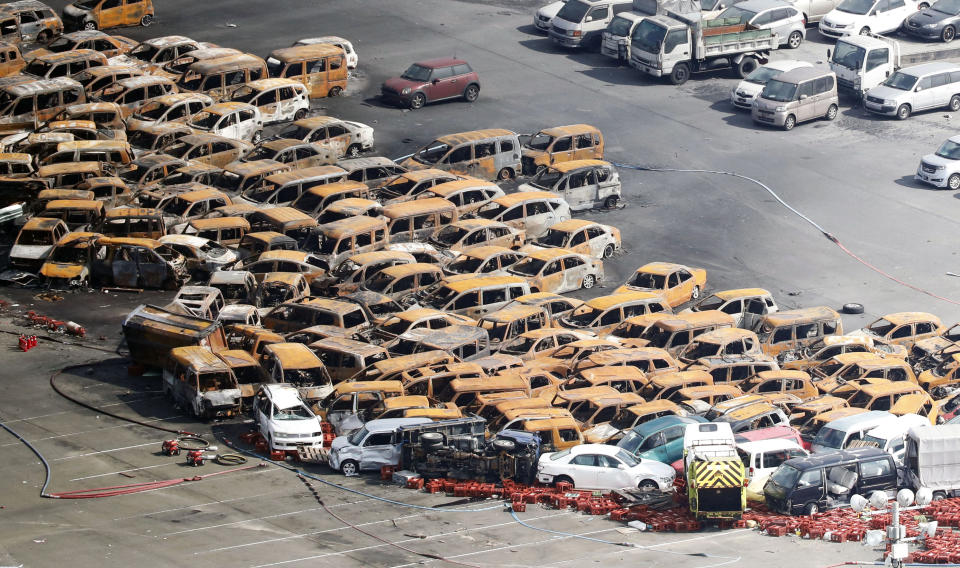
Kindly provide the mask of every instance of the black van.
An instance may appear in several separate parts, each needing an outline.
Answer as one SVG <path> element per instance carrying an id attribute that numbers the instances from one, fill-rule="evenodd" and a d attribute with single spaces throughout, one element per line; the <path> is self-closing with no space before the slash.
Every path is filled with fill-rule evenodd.
<path id="1" fill-rule="evenodd" d="M 891 498 L 898 489 L 898 469 L 893 457 L 883 450 L 873 447 L 866 447 L 849 450 L 843 450 L 787 460 L 772 475 L 763 488 L 767 506 L 774 511 L 789 515 L 811 514 L 848 503 L 852 495 L 858 494 L 868 498 L 876 491 L 885 491 Z"/>

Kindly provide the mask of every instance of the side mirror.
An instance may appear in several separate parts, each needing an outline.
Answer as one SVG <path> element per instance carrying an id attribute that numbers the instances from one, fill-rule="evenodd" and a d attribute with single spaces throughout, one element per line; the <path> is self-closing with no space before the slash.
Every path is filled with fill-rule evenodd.
<path id="1" fill-rule="evenodd" d="M 804 94 L 802 94 L 799 96 L 799 100 L 804 100 L 808 98 L 808 95 Z"/>
<path id="2" fill-rule="evenodd" d="M 439 79 L 434 78 L 431 82 L 433 84 L 437 84 L 439 83 Z"/>
<path id="3" fill-rule="evenodd" d="M 915 92 L 920 92 L 923 88 L 924 87 L 918 86 L 915 88 Z"/>
<path id="4" fill-rule="evenodd" d="M 717 9 L 720 10 L 722 10 L 726 8 L 726 5 L 722 3 L 721 3 L 717 5 Z"/>
<path id="5" fill-rule="evenodd" d="M 592 22 L 594 17 L 587 15 L 584 21 L 587 22 Z"/>

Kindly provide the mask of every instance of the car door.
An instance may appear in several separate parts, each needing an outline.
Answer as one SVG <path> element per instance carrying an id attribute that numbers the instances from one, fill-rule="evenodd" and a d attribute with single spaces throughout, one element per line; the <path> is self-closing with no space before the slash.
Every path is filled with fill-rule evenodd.
<path id="1" fill-rule="evenodd" d="M 140 22 L 144 15 L 148 15 L 147 4 L 146 0 L 124 0 L 122 19 L 121 25 L 134 25 Z"/>
<path id="2" fill-rule="evenodd" d="M 606 489 L 615 489 L 628 488 L 633 486 L 633 481 L 627 468 L 628 467 L 615 457 L 606 455 L 598 455 L 598 477 L 596 487 Z"/>
<path id="3" fill-rule="evenodd" d="M 41 21 L 36 12 L 32 11 L 21 11 L 19 14 L 19 23 L 21 32 L 23 39 L 29 41 L 36 40 L 37 36 L 41 29 Z"/>
<path id="4" fill-rule="evenodd" d="M 360 468 L 377 470 L 386 465 L 396 465 L 399 461 L 399 455 L 398 446 L 393 443 L 393 438 L 394 434 L 390 432 L 371 433 L 362 443 L 362 447 Z"/>
<path id="5" fill-rule="evenodd" d="M 561 293 L 565 291 L 563 265 L 561 259 L 555 259 L 545 265 L 540 274 L 539 282 L 541 291 L 546 292 Z"/>
<path id="6" fill-rule="evenodd" d="M 873 21 L 870 29 L 875 33 L 884 33 L 892 30 L 899 26 L 899 22 L 894 23 L 899 11 L 893 9 L 892 5 L 895 0 L 880 0 L 875 7 L 871 18 Z"/>
<path id="7" fill-rule="evenodd" d="M 453 74 L 453 67 L 436 67 L 431 74 L 431 83 L 428 88 L 429 92 L 428 97 L 431 100 L 437 100 L 455 97 L 463 91 L 464 87 L 460 84 L 462 77 Z"/>
<path id="8" fill-rule="evenodd" d="M 594 145 L 593 137 L 591 133 L 585 133 L 573 137 L 573 144 L 574 146 L 572 158 L 577 160 L 582 159 L 589 159 L 597 157 Z"/>
<path id="9" fill-rule="evenodd" d="M 166 283 L 167 273 L 167 264 L 165 260 L 158 255 L 156 251 L 142 247 L 138 247 L 136 251 L 137 267 L 139 274 L 140 287 L 148 288 L 161 288 Z"/>
<path id="10" fill-rule="evenodd" d="M 123 12 L 123 0 L 104 0 L 100 5 L 99 9 L 98 26 L 100 29 L 123 25 L 124 21 Z"/>
<path id="11" fill-rule="evenodd" d="M 816 116 L 817 103 L 816 102 L 815 81 L 813 79 L 800 84 L 798 90 L 798 95 L 799 103 L 796 109 L 796 118 L 798 122 L 810 120 Z"/>
<path id="12" fill-rule="evenodd" d="M 332 124 L 327 127 L 326 138 L 326 142 L 331 144 L 341 155 L 344 154 L 351 143 L 351 134 L 342 124 Z"/>
<path id="13" fill-rule="evenodd" d="M 592 170 L 588 168 L 584 168 L 570 173 L 567 177 L 567 187 L 563 195 L 566 200 L 573 209 L 582 209 L 592 202 L 592 195 L 596 194 L 595 179 Z"/>
<path id="14" fill-rule="evenodd" d="M 554 140 L 549 151 L 551 164 L 573 160 L 575 153 L 573 147 L 573 141 L 571 136 L 562 136 Z"/>
<path id="15" fill-rule="evenodd" d="M 579 289 L 582 281 L 589 271 L 590 267 L 581 257 L 572 255 L 563 257 L 564 270 L 563 271 L 563 285 L 564 291 L 571 291 Z"/>
<path id="16" fill-rule="evenodd" d="M 526 230 L 527 239 L 537 237 L 545 233 L 551 225 L 555 224 L 556 220 L 556 215 L 553 210 L 547 202 L 539 199 L 529 201 L 524 204 L 525 216 L 525 222 L 522 227 Z"/>
<path id="17" fill-rule="evenodd" d="M 240 131 L 237 122 L 237 112 L 229 112 L 221 117 L 213 130 L 214 133 L 225 137 L 236 139 L 240 139 Z"/>
<path id="18" fill-rule="evenodd" d="M 297 110 L 297 98 L 294 88 L 289 86 L 270 90 L 275 94 L 277 109 L 275 116 L 272 120 L 292 120 Z M 267 118 L 263 118 L 265 123 Z"/>
<path id="19" fill-rule="evenodd" d="M 499 169 L 496 162 L 496 141 L 489 141 L 487 142 L 479 142 L 472 144 L 473 148 L 473 159 L 471 160 L 467 169 L 467 174 L 478 178 L 490 180 L 496 179 Z"/>
<path id="20" fill-rule="evenodd" d="M 862 461 L 859 465 L 860 475 L 855 489 L 858 494 L 863 495 L 870 495 L 875 491 L 896 491 L 897 485 L 897 472 L 892 457 L 886 456 Z"/>
<path id="21" fill-rule="evenodd" d="M 593 488 L 598 486 L 599 468 L 599 459 L 601 456 L 594 454 L 580 454 L 572 458 L 568 465 L 568 469 L 569 475 L 573 480 L 575 487 Z"/>
<path id="22" fill-rule="evenodd" d="M 280 120 L 282 116 L 280 112 L 280 107 L 278 101 L 278 89 L 269 89 L 262 92 L 249 103 L 257 107 L 261 114 L 262 119 L 264 123 L 274 122 Z"/>

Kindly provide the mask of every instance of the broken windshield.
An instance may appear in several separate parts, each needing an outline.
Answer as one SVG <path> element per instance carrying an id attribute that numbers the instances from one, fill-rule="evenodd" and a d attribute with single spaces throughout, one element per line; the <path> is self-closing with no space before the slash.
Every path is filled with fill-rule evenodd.
<path id="1" fill-rule="evenodd" d="M 438 140 L 435 140 L 419 151 L 414 155 L 414 159 L 419 162 L 427 164 L 434 164 L 440 161 L 450 151 L 451 146 Z"/>
<path id="2" fill-rule="evenodd" d="M 528 148 L 545 151 L 553 141 L 553 137 L 541 132 L 530 138 L 526 145 Z"/>

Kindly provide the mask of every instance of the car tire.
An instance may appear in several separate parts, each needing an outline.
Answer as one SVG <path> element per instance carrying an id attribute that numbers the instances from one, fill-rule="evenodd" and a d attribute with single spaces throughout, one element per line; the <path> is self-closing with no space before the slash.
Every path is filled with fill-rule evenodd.
<path id="1" fill-rule="evenodd" d="M 825 115 L 825 120 L 831 121 L 835 120 L 838 114 L 838 106 L 835 104 L 831 104 L 827 111 Z"/>
<path id="2" fill-rule="evenodd" d="M 615 209 L 619 201 L 619 196 L 608 196 L 604 202 L 604 207 L 608 209 Z"/>
<path id="3" fill-rule="evenodd" d="M 475 102 L 478 98 L 480 89 L 478 85 L 474 84 L 470 84 L 464 91 L 463 96 L 464 100 L 471 103 Z"/>
<path id="4" fill-rule="evenodd" d="M 638 485 L 638 489 L 642 491 L 659 491 L 659 486 L 654 480 L 648 479 L 643 479 Z"/>
<path id="5" fill-rule="evenodd" d="M 932 501 L 940 501 L 946 499 L 946 493 L 942 491 L 937 491 L 933 493 L 932 497 Z"/>
<path id="6" fill-rule="evenodd" d="M 255 132 L 251 138 L 251 142 L 254 146 L 259 145 L 262 141 L 262 131 L 259 130 Z"/>
<path id="7" fill-rule="evenodd" d="M 859 303 L 847 303 L 842 306 L 842 311 L 847 314 L 852 314 L 852 315 L 864 313 L 864 306 Z"/>
<path id="8" fill-rule="evenodd" d="M 307 109 L 299 109 L 295 114 L 293 118 L 294 121 L 300 120 L 306 117 L 307 113 Z"/>
<path id="9" fill-rule="evenodd" d="M 922 2 L 918 4 L 918 11 L 921 11 L 929 8 L 930 4 L 926 2 Z"/>
<path id="10" fill-rule="evenodd" d="M 684 63 L 677 63 L 674 67 L 669 77 L 670 83 L 674 85 L 682 85 L 689 79 L 690 73 L 688 65 Z"/>
<path id="11" fill-rule="evenodd" d="M 701 292 L 700 286 L 696 285 L 693 289 L 691 293 L 691 298 L 692 300 L 696 300 L 700 298 Z"/>
<path id="12" fill-rule="evenodd" d="M 554 484 L 563 483 L 569 483 L 570 485 L 575 487 L 573 480 L 569 476 L 561 475 L 554 478 Z"/>
<path id="13" fill-rule="evenodd" d="M 872 32 L 871 31 L 869 27 L 865 26 L 859 31 L 859 35 L 868 35 Z"/>
<path id="14" fill-rule="evenodd" d="M 955 174 L 950 175 L 947 182 L 947 187 L 951 190 L 956 190 L 960 189 L 960 174 Z"/>
<path id="15" fill-rule="evenodd" d="M 898 108 L 896 112 L 896 116 L 898 120 L 905 120 L 910 117 L 911 113 L 911 109 L 910 105 L 906 104 L 901 104 Z"/>
<path id="16" fill-rule="evenodd" d="M 497 177 L 499 180 L 504 181 L 513 178 L 513 170 L 507 167 L 504 167 L 498 172 Z"/>
<path id="17" fill-rule="evenodd" d="M 89 31 L 94 31 L 98 29 L 96 22 L 92 21 L 88 21 L 83 24 L 83 29 Z"/>
<path id="18" fill-rule="evenodd" d="M 803 512 L 805 516 L 809 516 L 816 515 L 819 511 L 819 506 L 815 503 L 809 503 L 804 506 Z"/>
<path id="19" fill-rule="evenodd" d="M 737 66 L 737 76 L 743 80 L 760 66 L 756 58 L 748 56 L 740 60 Z"/>
<path id="20" fill-rule="evenodd" d="M 788 115 L 785 120 L 782 128 L 786 131 L 790 131 L 795 127 L 796 123 L 796 119 L 794 115 Z"/>
<path id="21" fill-rule="evenodd" d="M 346 152 L 347 156 L 354 158 L 360 157 L 362 152 L 362 148 L 360 144 L 351 144 L 348 148 Z"/>
<path id="22" fill-rule="evenodd" d="M 422 93 L 415 93 L 411 98 L 409 103 L 409 107 L 414 110 L 422 108 L 426 102 L 426 96 Z"/>
<path id="23" fill-rule="evenodd" d="M 513 452 L 516 448 L 516 444 L 514 441 L 506 439 L 496 439 L 491 443 L 494 449 L 500 452 Z"/>
<path id="24" fill-rule="evenodd" d="M 140 25 L 144 27 L 148 27 L 153 23 L 154 19 L 154 15 L 152 14 L 147 14 L 142 17 L 140 21 Z"/>
<path id="25" fill-rule="evenodd" d="M 948 104 L 948 109 L 952 112 L 960 111 L 960 95 L 955 95 L 951 97 L 951 98 Z"/>
<path id="26" fill-rule="evenodd" d="M 585 275 L 581 283 L 581 288 L 587 290 L 593 288 L 596 284 L 596 278 L 593 274 Z"/>
<path id="27" fill-rule="evenodd" d="M 346 460 L 341 463 L 340 469 L 341 473 L 347 476 L 351 476 L 359 474 L 359 464 L 354 460 Z"/>
<path id="28" fill-rule="evenodd" d="M 604 248 L 603 252 L 602 257 L 606 259 L 612 258 L 615 253 L 615 247 L 613 244 L 609 244 Z"/>
<path id="29" fill-rule="evenodd" d="M 953 26 L 947 25 L 949 26 L 945 26 L 941 33 L 941 40 L 945 43 L 949 43 L 955 38 L 956 34 L 956 30 Z"/>
<path id="30" fill-rule="evenodd" d="M 794 31 L 789 35 L 787 43 L 787 47 L 791 49 L 796 49 L 802 44 L 803 38 L 803 34 L 799 31 Z"/>
<path id="31" fill-rule="evenodd" d="M 328 94 L 328 97 L 338 97 L 342 95 L 343 91 L 342 87 L 336 86 L 332 88 L 331 88 Z"/>

